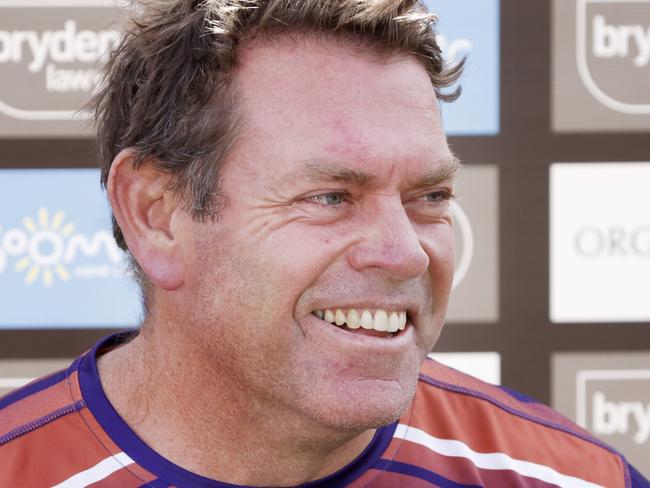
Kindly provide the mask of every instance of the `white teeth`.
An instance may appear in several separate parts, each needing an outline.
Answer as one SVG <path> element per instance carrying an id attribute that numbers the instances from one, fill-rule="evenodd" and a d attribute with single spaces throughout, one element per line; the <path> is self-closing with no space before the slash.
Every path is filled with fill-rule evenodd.
<path id="1" fill-rule="evenodd" d="M 356 309 L 352 309 L 348 312 L 346 321 L 347 323 L 347 327 L 351 329 L 356 329 L 360 327 L 360 317 Z"/>
<path id="2" fill-rule="evenodd" d="M 374 319 L 374 329 L 378 331 L 388 331 L 388 316 L 386 311 L 380 309 L 376 311 Z"/>
<path id="3" fill-rule="evenodd" d="M 342 309 L 325 309 L 312 312 L 315 316 L 327 322 L 341 326 L 345 325 L 348 329 L 357 329 L 361 327 L 368 330 L 374 330 L 384 332 L 394 333 L 405 328 L 407 320 L 406 311 L 396 311 L 388 312 L 383 309 L 378 309 L 374 311 L 374 319 L 372 310 L 365 309 L 360 312 L 356 309 L 350 309 L 346 312 Z"/>
<path id="4" fill-rule="evenodd" d="M 391 313 L 388 318 L 388 332 L 395 332 L 399 329 L 400 323 L 400 319 L 401 311 L 399 314 L 396 312 L 391 312 Z"/>
<path id="5" fill-rule="evenodd" d="M 324 320 L 330 323 L 334 323 L 334 319 L 335 320 L 334 314 L 331 310 L 327 309 L 324 313 Z"/>
<path id="6" fill-rule="evenodd" d="M 370 311 L 366 310 L 364 310 L 361 315 L 360 320 L 360 324 L 362 328 L 370 330 L 373 329 L 374 323 L 372 315 Z"/>
<path id="7" fill-rule="evenodd" d="M 340 326 L 343 325 L 346 321 L 346 315 L 339 309 L 337 309 L 335 313 L 335 323 Z"/>

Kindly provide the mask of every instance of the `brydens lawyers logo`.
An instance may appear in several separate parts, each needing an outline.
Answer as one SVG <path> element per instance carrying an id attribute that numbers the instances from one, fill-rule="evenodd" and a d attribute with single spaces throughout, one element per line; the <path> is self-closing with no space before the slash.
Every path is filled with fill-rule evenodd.
<path id="1" fill-rule="evenodd" d="M 0 95 L 0 113 L 14 119 L 39 121 L 87 118 L 90 114 L 79 110 L 97 87 L 99 80 L 99 65 L 105 61 L 106 54 L 115 47 L 121 38 L 121 32 L 108 26 L 100 27 L 110 16 L 97 7 L 102 7 L 110 13 L 116 11 L 112 1 L 92 0 L 82 2 L 55 0 L 42 1 L 26 0 L 17 1 L 0 0 L 0 72 L 3 79 L 3 89 Z"/>
<path id="2" fill-rule="evenodd" d="M 641 391 L 650 384 L 650 370 L 632 369 L 628 370 L 587 370 L 579 371 L 576 378 L 577 396 L 577 421 L 579 425 L 589 429 L 598 436 L 609 436 L 616 435 L 629 437 L 633 443 L 639 445 L 650 444 L 650 394 L 643 395 Z M 616 387 L 627 383 L 628 393 L 622 398 Z M 637 398 L 631 398 L 630 391 L 637 392 Z"/>
<path id="3" fill-rule="evenodd" d="M 8 261 L 13 260 L 13 271 L 24 275 L 24 283 L 31 286 L 40 281 L 46 287 L 53 286 L 56 281 L 67 282 L 73 279 L 92 279 L 124 275 L 124 270 L 121 265 L 122 255 L 111 234 L 104 229 L 89 235 L 76 232 L 74 222 L 66 222 L 65 212 L 59 210 L 52 214 L 45 206 L 38 209 L 36 220 L 29 215 L 22 219 L 22 226 L 5 230 L 0 226 L 0 274 L 12 271 Z M 99 257 L 105 262 L 99 264 L 76 264 L 78 257 L 94 258 Z"/>
<path id="4" fill-rule="evenodd" d="M 650 76 L 650 0 L 577 0 L 576 50 L 578 71 L 581 79 L 590 94 L 603 105 L 613 110 L 627 114 L 650 114 L 650 92 L 647 87 Z"/>
<path id="5" fill-rule="evenodd" d="M 624 454 L 629 461 L 638 468 L 645 477 L 650 476 L 649 452 L 650 446 L 650 353 L 644 352 L 610 351 L 608 352 L 570 353 L 565 352 L 553 354 L 552 364 L 553 378 L 553 406 L 604 441 Z"/>

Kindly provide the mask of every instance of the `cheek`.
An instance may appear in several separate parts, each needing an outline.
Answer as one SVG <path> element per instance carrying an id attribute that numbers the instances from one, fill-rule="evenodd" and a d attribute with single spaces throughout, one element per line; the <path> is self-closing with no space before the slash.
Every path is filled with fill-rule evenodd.
<path id="1" fill-rule="evenodd" d="M 197 266 L 196 272 L 205 276 L 204 280 L 209 280 L 202 288 L 215 290 L 224 297 L 221 301 L 223 305 L 230 308 L 229 304 L 244 304 L 257 303 L 262 304 L 255 313 L 262 313 L 267 320 L 287 320 L 287 314 L 292 314 L 298 299 L 330 264 L 335 239 L 323 229 L 303 229 L 296 225 L 295 228 L 278 229 L 262 238 L 256 239 L 249 236 L 238 235 L 231 238 L 229 243 L 224 241 L 205 244 L 198 254 L 211 256 L 202 260 L 204 264 Z M 229 283 L 227 289 L 223 288 L 222 283 Z"/>
<path id="2" fill-rule="evenodd" d="M 433 280 L 434 287 L 438 288 L 451 287 L 451 283 L 453 279 L 455 264 L 454 232 L 452 226 L 447 224 L 436 227 L 435 232 L 430 232 L 422 237 L 420 242 L 430 259 L 429 272 Z"/>
<path id="3" fill-rule="evenodd" d="M 258 247 L 254 252 L 266 257 L 270 265 L 276 267 L 277 271 L 300 282 L 312 282 L 332 262 L 345 246 L 342 236 L 335 233 L 330 229 L 323 227 L 308 225 L 295 225 L 278 231 Z"/>

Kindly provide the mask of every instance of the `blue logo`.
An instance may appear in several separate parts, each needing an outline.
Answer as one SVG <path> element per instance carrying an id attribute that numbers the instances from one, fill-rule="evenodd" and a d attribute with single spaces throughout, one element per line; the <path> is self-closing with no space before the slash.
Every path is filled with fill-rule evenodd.
<path id="1" fill-rule="evenodd" d="M 497 135 L 499 131 L 499 0 L 424 0 L 427 7 L 439 17 L 438 32 L 438 40 L 446 59 L 461 59 L 464 54 L 468 56 L 466 67 L 460 82 L 463 88 L 463 93 L 457 101 L 448 104 L 442 103 L 442 110 L 445 130 L 448 135 Z"/>
<path id="2" fill-rule="evenodd" d="M 128 276 L 124 254 L 116 245 L 110 229 L 110 215 L 105 196 L 99 185 L 99 171 L 94 169 L 55 169 L 51 170 L 0 170 L 0 294 L 2 298 L 0 310 L 0 328 L 18 328 L 121 327 L 137 325 L 140 314 L 139 294 L 135 283 Z"/>

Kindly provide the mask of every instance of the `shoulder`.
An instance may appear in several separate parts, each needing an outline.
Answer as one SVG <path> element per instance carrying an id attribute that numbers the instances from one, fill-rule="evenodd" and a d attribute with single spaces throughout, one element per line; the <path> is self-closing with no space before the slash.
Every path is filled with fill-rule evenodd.
<path id="1" fill-rule="evenodd" d="M 489 384 L 427 358 L 422 366 L 407 432 L 403 432 L 404 436 L 418 437 L 417 443 L 428 444 L 429 449 L 445 450 L 451 455 L 466 457 L 476 464 L 484 463 L 488 469 L 511 469 L 526 474 L 530 470 L 555 476 L 588 480 L 596 485 L 611 486 L 632 486 L 632 474 L 628 464 L 620 454 L 594 437 L 588 432 L 547 406 L 506 388 Z"/>
<path id="2" fill-rule="evenodd" d="M 65 486 L 78 486 L 82 481 L 111 479 L 105 483 L 111 486 L 143 486 L 144 482 L 156 478 L 141 467 L 132 459 L 113 441 L 89 406 L 102 387 L 96 369 L 96 352 L 103 347 L 109 347 L 123 338 L 120 333 L 101 340 L 90 350 L 75 360 L 67 369 L 41 378 L 20 389 L 14 391 L 0 399 L 0 469 L 2 486 L 52 486 L 65 482 Z M 88 386 L 89 382 L 94 385 L 94 389 Z"/>
<path id="3" fill-rule="evenodd" d="M 446 401 L 454 402 L 461 406 L 498 415 L 494 420 L 506 423 L 510 421 L 523 425 L 534 424 L 545 430 L 561 433 L 561 438 L 567 435 L 605 446 L 586 430 L 580 427 L 570 420 L 551 408 L 523 394 L 505 387 L 488 383 L 428 358 L 424 363 L 420 371 L 418 383 L 420 394 L 431 400 L 437 397 Z M 465 408 L 460 409 L 465 413 Z"/>
<path id="4" fill-rule="evenodd" d="M 56 477 L 57 469 L 45 468 L 45 461 L 53 458 L 55 452 L 60 453 L 60 446 L 73 444 L 75 440 L 74 432 L 79 432 L 79 418 L 77 414 L 85 405 L 79 393 L 76 377 L 75 362 L 70 368 L 41 378 L 0 398 L 0 470 L 3 474 L 3 481 L 13 480 L 18 485 L 26 483 L 35 475 L 32 463 L 38 463 L 41 473 L 50 472 Z"/>
<path id="5" fill-rule="evenodd" d="M 19 389 L 13 391 L 0 399 L 0 446 L 4 446 L 14 440 L 37 430 L 41 427 L 56 420 L 70 412 L 78 410 L 82 407 L 80 398 L 73 393 L 73 388 L 76 383 L 76 372 L 72 367 L 40 378 Z"/>

